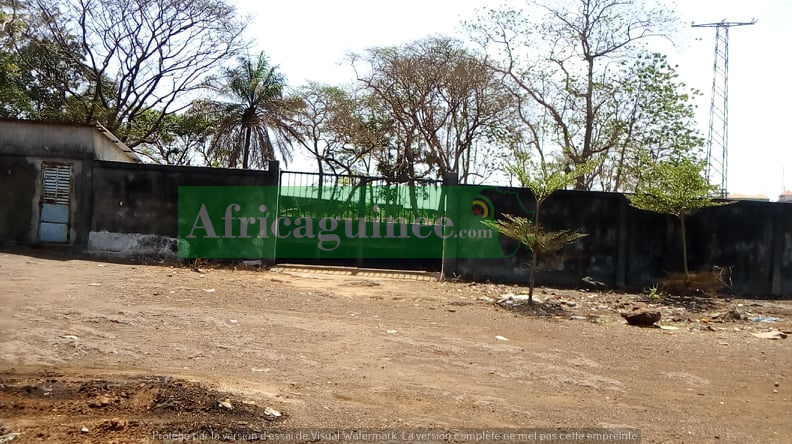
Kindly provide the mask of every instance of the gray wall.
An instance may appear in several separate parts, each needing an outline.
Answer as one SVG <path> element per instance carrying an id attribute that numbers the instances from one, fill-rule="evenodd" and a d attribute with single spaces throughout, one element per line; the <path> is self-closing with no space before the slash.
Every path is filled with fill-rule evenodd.
<path id="1" fill-rule="evenodd" d="M 30 233 L 33 228 L 34 197 L 36 193 L 37 183 L 40 183 L 39 174 L 36 165 L 24 156 L 0 156 L 0 241 L 9 242 L 31 242 Z"/>
<path id="2" fill-rule="evenodd" d="M 61 123 L 53 123 L 33 121 L 23 121 L 8 119 L 0 119 L 0 152 L 4 155 L 22 155 L 34 157 L 51 157 L 106 160 L 124 162 L 128 162 L 132 160 L 115 144 L 105 135 L 92 126 Z"/>
<path id="3" fill-rule="evenodd" d="M 38 234 L 42 186 L 41 168 L 43 162 L 56 162 L 67 163 L 72 166 L 72 185 L 70 193 L 70 218 L 68 241 L 65 245 L 78 246 L 86 244 L 88 234 L 86 221 L 90 219 L 90 208 L 91 168 L 85 168 L 86 162 L 90 165 L 90 161 L 61 157 L 39 157 L 15 155 L 0 155 L 0 241 L 26 244 L 38 242 Z"/>
<path id="4" fill-rule="evenodd" d="M 36 243 L 41 187 L 40 167 L 43 160 L 72 162 L 73 174 L 70 244 L 78 248 L 124 255 L 151 254 L 176 256 L 178 223 L 178 186 L 183 185 L 277 185 L 279 174 L 276 162 L 270 171 L 234 170 L 96 161 L 75 156 L 46 157 L 0 154 L 0 242 Z M 542 224 L 551 229 L 579 229 L 589 235 L 568 249 L 569 258 L 558 266 L 538 275 L 537 282 L 544 285 L 579 286 L 582 276 L 590 276 L 613 287 L 640 289 L 651 286 L 668 273 L 681 271 L 680 223 L 672 217 L 641 211 L 630 207 L 624 195 L 613 193 L 562 191 L 551 197 L 542 209 Z M 792 204 L 742 201 L 732 205 L 702 210 L 687 220 L 690 270 L 709 270 L 713 265 L 733 267 L 734 290 L 742 295 L 792 298 Z M 450 270 L 468 278 L 514 283 L 526 281 L 528 253 L 523 249 L 514 257 L 498 260 L 456 260 Z M 489 197 L 496 213 L 519 213 L 523 210 L 508 195 L 492 191 Z M 525 189 L 510 189 L 517 192 L 525 205 L 532 202 L 531 194 Z M 407 262 L 405 266 L 423 267 L 419 261 Z M 24 136 L 35 140 L 36 134 Z"/>
<path id="5" fill-rule="evenodd" d="M 650 287 L 667 274 L 683 270 L 679 221 L 673 217 L 638 210 L 630 206 L 624 195 L 616 193 L 561 191 L 547 199 L 541 210 L 542 225 L 549 229 L 577 229 L 589 235 L 567 249 L 568 260 L 537 275 L 538 285 L 579 286 L 581 277 L 588 276 L 614 287 L 638 289 Z M 730 205 L 703 209 L 687 219 L 689 267 L 693 272 L 709 270 L 715 265 L 732 267 L 733 288 L 737 293 L 745 295 L 792 298 L 792 204 L 741 201 Z M 527 282 L 529 253 L 521 248 L 515 257 L 497 260 L 460 259 L 456 261 L 456 272 L 469 278 L 506 282 Z M 489 196 L 496 213 L 521 214 L 522 210 L 499 192 Z M 519 193 L 521 201 L 528 207 L 534 201 L 527 190 L 511 188 Z"/>
<path id="6" fill-rule="evenodd" d="M 14 154 L 38 157 L 44 157 L 89 158 L 93 157 L 94 136 L 95 130 L 88 126 L 38 123 L 39 122 L 24 122 L 0 120 L 0 151 L 4 154 Z"/>
<path id="7" fill-rule="evenodd" d="M 279 174 L 277 162 L 271 162 L 269 171 L 169 166 L 112 162 L 96 162 L 93 166 L 90 228 L 88 248 L 95 251 L 125 254 L 154 254 L 174 257 L 177 251 L 178 217 L 178 186 L 246 186 L 277 185 Z"/>

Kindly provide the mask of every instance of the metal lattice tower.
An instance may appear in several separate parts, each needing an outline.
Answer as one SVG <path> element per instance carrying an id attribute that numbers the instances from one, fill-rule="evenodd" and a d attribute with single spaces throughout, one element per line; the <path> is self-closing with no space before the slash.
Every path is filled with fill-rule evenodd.
<path id="1" fill-rule="evenodd" d="M 692 24 L 692 27 L 716 27 L 716 38 L 710 113 L 709 124 L 709 130 L 707 142 L 707 161 L 706 174 L 710 183 L 720 187 L 720 197 L 727 197 L 728 149 L 728 81 L 729 53 L 728 49 L 729 39 L 729 28 L 733 26 L 741 26 L 752 25 L 756 23 L 756 18 L 749 22 L 728 22 L 724 20 L 716 23 L 698 24 Z"/>

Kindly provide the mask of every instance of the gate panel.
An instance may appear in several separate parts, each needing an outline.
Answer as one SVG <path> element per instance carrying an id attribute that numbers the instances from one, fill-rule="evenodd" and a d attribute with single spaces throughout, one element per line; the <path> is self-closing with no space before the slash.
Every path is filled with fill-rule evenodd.
<path id="1" fill-rule="evenodd" d="M 403 218 L 412 224 L 417 217 L 428 216 L 435 219 L 438 213 L 440 184 L 432 181 L 417 181 L 412 193 L 406 191 L 408 185 L 389 181 L 385 178 L 348 175 L 340 175 L 281 171 L 278 216 L 293 219 L 304 217 L 318 219 L 325 216 L 338 216 L 340 224 L 345 223 L 340 219 L 353 219 L 356 232 L 359 226 L 357 220 L 364 219 L 368 225 L 368 230 L 381 209 L 390 216 Z M 290 237 L 277 240 L 276 262 L 294 262 L 324 265 L 337 265 L 379 268 L 412 269 L 434 271 L 441 269 L 442 239 L 433 237 L 429 249 L 434 252 L 428 255 L 408 248 L 410 239 L 393 240 L 385 243 L 369 238 L 343 239 L 343 247 L 348 251 L 344 257 L 327 253 L 316 248 L 311 256 L 296 258 L 283 253 L 295 250 L 296 244 L 303 242 Z M 431 189 L 432 199 L 425 199 L 423 188 Z M 349 254 L 349 250 L 355 250 L 356 254 Z"/>
<path id="2" fill-rule="evenodd" d="M 39 232 L 39 241 L 64 243 L 68 242 L 72 168 L 71 164 L 44 162 L 42 166 L 42 198 L 40 211 Z"/>

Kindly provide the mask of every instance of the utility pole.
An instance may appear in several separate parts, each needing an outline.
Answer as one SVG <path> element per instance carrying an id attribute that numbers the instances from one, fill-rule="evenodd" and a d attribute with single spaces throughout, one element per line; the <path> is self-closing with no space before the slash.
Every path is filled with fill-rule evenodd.
<path id="1" fill-rule="evenodd" d="M 728 149 L 728 104 L 729 28 L 735 26 L 754 25 L 758 21 L 754 19 L 749 22 L 728 22 L 724 20 L 720 22 L 701 24 L 692 24 L 692 27 L 716 27 L 716 38 L 710 113 L 709 124 L 709 130 L 707 142 L 707 161 L 706 174 L 710 183 L 719 186 L 720 197 L 727 197 Z"/>

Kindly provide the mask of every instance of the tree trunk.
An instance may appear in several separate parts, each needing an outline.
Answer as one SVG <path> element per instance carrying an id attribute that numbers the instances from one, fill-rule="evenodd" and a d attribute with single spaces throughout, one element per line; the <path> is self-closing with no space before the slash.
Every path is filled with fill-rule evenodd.
<path id="1" fill-rule="evenodd" d="M 604 191 L 609 191 L 616 192 L 620 191 L 622 175 L 623 173 L 624 161 L 625 157 L 626 145 L 621 147 L 619 159 L 617 165 L 614 182 L 612 189 Z"/>
<path id="2" fill-rule="evenodd" d="M 319 201 L 321 201 L 323 197 L 324 179 L 324 174 L 323 163 L 321 159 L 317 159 L 318 171 L 319 176 L 318 197 Z"/>
<path id="3" fill-rule="evenodd" d="M 250 142 L 252 129 L 247 126 L 245 134 L 245 143 L 243 149 L 243 162 L 242 169 L 249 169 L 249 156 Z"/>
<path id="4" fill-rule="evenodd" d="M 531 269 L 529 279 L 529 304 L 533 304 L 533 297 L 535 281 L 535 278 L 537 262 L 536 252 L 532 250 Z"/>
<path id="5" fill-rule="evenodd" d="M 533 304 L 533 295 L 534 291 L 536 270 L 538 262 L 536 246 L 536 235 L 533 240 L 526 240 L 533 243 L 528 247 L 531 251 L 531 270 L 529 278 L 529 303 Z M 534 217 L 535 233 L 538 234 L 540 230 L 539 219 L 539 214 L 540 204 L 537 199 L 536 204 Z"/>
<path id="6" fill-rule="evenodd" d="M 409 185 L 409 197 L 413 215 L 415 221 L 420 215 L 418 205 L 417 192 L 416 187 L 417 183 L 411 179 L 408 183 Z"/>
<path id="7" fill-rule="evenodd" d="M 684 216 L 679 216 L 680 221 L 681 225 L 682 249 L 683 261 L 683 268 L 685 276 L 686 283 L 689 279 L 688 262 L 687 258 L 686 235 L 686 230 L 685 225 Z"/>
<path id="8" fill-rule="evenodd" d="M 412 149 L 410 140 L 405 146 L 405 154 L 407 162 L 407 176 L 409 188 L 409 198 L 414 218 L 418 218 L 419 215 L 416 189 L 415 172 L 415 155 Z"/>
<path id="9" fill-rule="evenodd" d="M 463 184 L 468 184 L 468 176 L 470 173 L 471 153 L 472 147 L 469 147 L 463 155 L 463 173 L 460 182 Z"/>
<path id="10" fill-rule="evenodd" d="M 593 76 L 594 66 L 594 59 L 589 57 L 587 63 L 587 88 L 585 96 L 586 106 L 584 141 L 580 161 L 585 162 L 590 160 L 592 156 L 592 146 L 594 119 L 594 108 L 593 104 L 594 84 Z M 577 178 L 575 188 L 577 190 L 588 190 L 585 177 L 582 175 Z"/>

